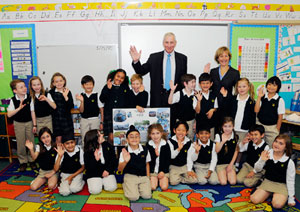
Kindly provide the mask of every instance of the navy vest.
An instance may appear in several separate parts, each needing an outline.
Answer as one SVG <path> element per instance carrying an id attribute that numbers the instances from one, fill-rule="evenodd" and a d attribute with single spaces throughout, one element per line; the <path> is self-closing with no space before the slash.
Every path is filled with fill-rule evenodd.
<path id="1" fill-rule="evenodd" d="M 169 173 L 169 167 L 171 160 L 171 152 L 168 143 L 166 143 L 166 145 L 161 146 L 159 160 L 159 164 L 158 173 L 160 172 Z M 147 143 L 147 147 L 149 151 L 151 157 L 150 166 L 150 173 L 154 173 L 156 162 L 157 157 L 155 153 L 155 148 Z"/>
<path id="2" fill-rule="evenodd" d="M 271 181 L 282 183 L 286 183 L 286 176 L 288 165 L 290 158 L 287 161 L 283 162 L 278 161 L 277 163 L 274 163 L 274 160 L 267 160 L 266 164 L 265 165 L 266 174 L 265 172 L 265 178 Z"/>
<path id="3" fill-rule="evenodd" d="M 235 135 L 235 138 L 231 139 L 227 141 L 226 142 L 222 147 L 222 148 L 218 154 L 218 160 L 217 164 L 229 164 L 231 161 L 233 157 L 236 147 L 238 141 L 238 137 L 237 139 Z M 227 148 L 227 152 L 226 150 Z M 221 135 L 220 136 L 221 138 Z"/>
<path id="4" fill-rule="evenodd" d="M 81 168 L 80 159 L 80 152 L 79 150 L 76 154 L 71 157 L 69 155 L 66 151 L 64 154 L 64 157 L 61 166 L 61 172 L 69 174 L 73 174 L 74 173 Z"/>
<path id="5" fill-rule="evenodd" d="M 195 111 L 193 107 L 193 99 L 195 98 L 194 95 L 192 95 L 189 97 L 186 95 L 184 95 L 182 90 L 180 90 L 180 99 L 177 106 L 178 107 L 177 112 L 178 112 L 177 117 L 179 120 L 184 121 L 189 121 L 194 119 L 195 117 Z"/>
<path id="6" fill-rule="evenodd" d="M 53 147 L 48 151 L 45 147 L 41 147 L 40 150 L 40 152 L 38 156 L 37 161 L 39 165 L 42 170 L 52 170 L 54 167 L 56 157 L 57 153 Z M 44 150 L 46 151 L 42 152 L 42 148 L 46 149 Z"/>
<path id="7" fill-rule="evenodd" d="M 252 141 L 250 141 L 248 145 L 247 151 L 247 155 L 246 162 L 253 167 L 254 167 L 254 165 L 258 160 L 260 157 L 262 151 L 264 151 L 264 150 L 267 145 L 266 141 L 261 147 L 258 147 L 255 151 L 254 145 Z"/>
<path id="8" fill-rule="evenodd" d="M 31 112 L 30 108 L 31 98 L 28 94 L 26 99 L 24 99 L 23 104 L 25 104 L 25 106 L 18 112 L 13 116 L 12 115 L 13 120 L 14 120 L 18 122 L 28 122 L 32 120 L 31 116 Z M 20 100 L 17 100 L 15 96 L 11 98 L 15 107 L 16 110 L 18 108 L 20 104 Z"/>
<path id="9" fill-rule="evenodd" d="M 201 148 L 199 152 L 198 157 L 196 161 L 197 162 L 202 164 L 206 164 L 210 163 L 212 158 L 212 154 L 213 146 L 215 145 L 214 142 L 210 141 L 210 145 L 206 145 L 205 147 L 203 146 L 201 146 Z"/>
<path id="10" fill-rule="evenodd" d="M 183 166 L 187 164 L 187 154 L 188 150 L 190 147 L 192 142 L 190 141 L 188 141 L 183 147 L 180 151 L 178 155 L 175 157 L 177 158 L 171 159 L 171 165 L 179 166 Z M 173 144 L 174 148 L 175 151 L 178 147 L 178 143 L 174 140 L 170 138 L 171 139 L 169 139 L 172 144 Z"/>
<path id="11" fill-rule="evenodd" d="M 147 175 L 146 168 L 146 160 L 147 154 L 148 152 L 147 147 L 143 146 L 143 151 L 141 152 L 137 155 L 134 153 L 130 153 L 131 158 L 125 167 L 123 171 L 124 175 L 126 173 L 138 176 L 145 176 Z M 127 152 L 128 151 L 128 147 L 126 147 Z"/>
<path id="12" fill-rule="evenodd" d="M 208 101 L 204 96 L 202 99 L 200 105 L 201 103 L 201 109 L 199 114 L 196 114 L 196 126 L 197 130 L 204 127 L 209 128 L 209 129 L 215 126 L 215 114 L 213 115 L 211 119 L 208 119 L 206 114 L 209 110 L 214 108 L 215 101 L 216 97 L 216 95 L 211 92 L 209 93 L 209 97 Z"/>
<path id="13" fill-rule="evenodd" d="M 35 113 L 37 118 L 44 117 L 51 115 L 51 114 L 53 110 L 51 106 L 49 105 L 47 101 L 39 101 L 39 99 L 37 98 L 34 99 L 34 103 Z M 47 93 L 45 93 L 45 96 L 47 96 Z"/>
<path id="14" fill-rule="evenodd" d="M 84 93 L 80 94 L 83 96 L 84 100 L 84 110 L 82 114 L 81 112 L 81 116 L 84 118 L 98 117 L 99 113 L 98 96 L 98 94 L 96 93 L 91 94 L 90 97 L 86 97 L 88 96 Z"/>
<path id="15" fill-rule="evenodd" d="M 264 95 L 261 100 L 261 107 L 259 112 L 257 116 L 260 122 L 265 125 L 273 125 L 277 124 L 278 116 L 278 109 L 280 97 L 275 100 L 276 99 L 271 99 L 269 102 L 267 97 L 266 99 Z"/>

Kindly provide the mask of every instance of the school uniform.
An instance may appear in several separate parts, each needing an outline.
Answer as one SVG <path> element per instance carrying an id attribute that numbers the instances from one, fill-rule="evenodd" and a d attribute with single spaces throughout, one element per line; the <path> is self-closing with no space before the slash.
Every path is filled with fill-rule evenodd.
<path id="1" fill-rule="evenodd" d="M 158 147 L 158 151 L 159 155 L 157 156 L 155 152 L 156 146 L 153 140 L 150 140 L 146 145 L 146 146 L 149 151 L 151 157 L 150 166 L 150 172 L 151 176 L 156 176 L 161 172 L 162 172 L 166 175 L 165 176 L 169 178 L 169 168 L 171 160 L 171 152 L 169 144 L 164 140 L 162 138 L 161 140 Z"/>
<path id="2" fill-rule="evenodd" d="M 13 120 L 14 128 L 17 144 L 17 153 L 20 164 L 25 164 L 29 162 L 33 162 L 33 160 L 30 154 L 30 151 L 27 151 L 25 144 L 25 143 L 27 139 L 34 143 L 34 135 L 32 131 L 33 127 L 31 114 L 30 107 L 31 98 L 30 95 L 26 94 L 24 98 L 23 103 L 25 106 L 13 116 L 11 117 Z M 18 95 L 14 95 L 16 96 L 12 97 L 9 105 L 7 109 L 8 111 L 12 111 L 18 108 L 20 104 L 20 99 Z"/>
<path id="3" fill-rule="evenodd" d="M 148 92 L 144 90 L 144 91 L 136 93 L 132 88 L 131 90 L 129 90 L 127 105 L 128 108 L 136 108 L 136 106 L 139 106 L 144 108 L 147 107 L 148 99 Z"/>
<path id="4" fill-rule="evenodd" d="M 269 146 L 272 146 L 272 144 L 275 139 L 275 138 L 279 133 L 278 129 L 276 128 L 278 119 L 278 115 L 285 114 L 285 103 L 283 99 L 276 93 L 270 100 L 268 97 L 268 93 L 266 93 L 264 97 L 261 98 L 261 105 L 260 110 L 257 115 L 257 124 L 260 124 L 264 126 L 265 130 L 265 137 L 264 137 Z"/>
<path id="5" fill-rule="evenodd" d="M 123 171 L 124 174 L 123 185 L 124 194 L 129 200 L 134 201 L 138 200 L 140 196 L 144 199 L 149 199 L 152 197 L 150 180 L 147 175 L 146 168 L 146 164 L 151 161 L 151 157 L 147 148 L 148 147 L 143 146 L 139 143 L 139 149 L 134 150 L 129 146 L 125 148 L 130 154 L 131 157 L 129 161 L 126 165 Z M 120 154 L 119 163 L 124 162 L 122 151 Z"/>
<path id="6" fill-rule="evenodd" d="M 39 132 L 41 128 L 46 127 L 48 127 L 53 133 L 52 117 L 51 115 L 53 111 L 53 108 L 49 105 L 47 101 L 41 101 L 37 98 L 39 98 L 41 94 L 37 94 L 37 92 L 35 95 L 35 99 L 33 100 L 32 98 L 30 105 L 30 109 L 35 112 L 36 117 L 37 133 Z M 51 102 L 54 102 L 50 93 L 46 92 L 45 95 Z"/>
<path id="7" fill-rule="evenodd" d="M 72 152 L 65 151 L 65 152 L 61 160 L 60 168 L 61 172 L 61 182 L 58 188 L 59 189 L 59 193 L 63 196 L 67 196 L 71 194 L 72 193 L 76 193 L 82 190 L 83 187 L 85 183 L 83 179 L 83 173 L 78 174 L 77 176 L 73 178 L 73 179 L 70 185 L 67 179 L 68 177 L 80 169 L 84 164 L 83 151 L 80 147 L 76 145 L 74 151 Z"/>
<path id="8" fill-rule="evenodd" d="M 264 167 L 266 171 L 264 180 L 258 188 L 269 192 L 282 194 L 283 195 L 288 196 L 288 203 L 295 203 L 294 194 L 295 196 L 295 177 L 296 173 L 295 169 L 295 165 L 292 159 L 284 154 L 279 160 L 275 160 L 273 154 L 273 149 L 269 149 L 269 158 L 267 161 L 263 161 L 261 158 L 256 162 L 254 167 L 257 172 L 260 172 Z"/>
<path id="9" fill-rule="evenodd" d="M 246 152 L 247 155 L 246 160 L 243 164 L 242 168 L 241 169 L 237 175 L 237 182 L 245 184 L 248 187 L 254 187 L 257 183 L 264 175 L 265 171 L 263 170 L 260 172 L 256 172 L 254 168 L 254 165 L 259 159 L 262 151 L 269 150 L 269 147 L 267 143 L 266 143 L 263 139 L 259 145 L 254 144 L 251 140 L 250 142 L 245 144 L 241 143 L 239 144 L 240 152 Z M 246 176 L 252 171 L 256 174 L 251 178 L 246 178 Z"/>
<path id="10" fill-rule="evenodd" d="M 112 145 L 111 145 L 107 142 L 103 142 L 100 146 L 100 152 L 99 150 L 100 160 L 98 161 L 96 160 L 94 155 L 94 151 L 86 152 L 84 154 L 84 162 L 86 171 L 86 175 L 87 179 L 88 189 L 91 194 L 97 194 L 101 192 L 102 191 L 102 187 L 107 191 L 111 191 L 111 192 L 117 189 L 117 183 L 116 179 L 114 175 L 114 172 L 116 168 L 116 159 L 114 149 Z M 110 174 L 106 177 L 102 177 L 104 171 L 106 171 Z"/>
<path id="11" fill-rule="evenodd" d="M 53 111 L 52 116 L 53 130 L 53 134 L 56 136 L 60 136 L 74 132 L 73 119 L 72 121 L 71 109 L 75 107 L 74 106 L 73 99 L 71 91 L 69 91 L 68 96 L 68 101 L 65 101 L 65 99 L 62 93 L 60 92 L 55 88 L 56 89 L 51 89 L 49 92 L 57 106 L 55 110 Z"/>
<path id="12" fill-rule="evenodd" d="M 87 131 L 94 129 L 99 129 L 100 125 L 100 121 L 99 117 L 100 109 L 98 108 L 104 107 L 103 102 L 102 104 L 98 97 L 98 93 L 92 92 L 94 93 L 88 94 L 84 92 L 80 94 L 83 96 L 84 102 L 84 110 L 81 114 L 80 127 L 81 132 L 82 144 L 84 144 L 84 138 Z"/>
<path id="13" fill-rule="evenodd" d="M 171 109 L 174 109 L 172 113 L 174 117 L 174 121 L 178 120 L 183 121 L 188 123 L 189 128 L 188 136 L 192 141 L 194 137 L 193 125 L 195 120 L 195 117 L 196 113 L 194 109 L 196 104 L 197 104 L 197 101 L 195 97 L 194 91 L 193 91 L 188 95 L 185 89 L 185 88 L 181 90 L 174 93 L 173 98 L 172 105 Z"/>
<path id="14" fill-rule="evenodd" d="M 179 151 L 177 150 L 178 146 L 178 142 L 176 136 L 176 135 L 174 136 L 168 140 L 168 143 L 170 147 L 171 153 L 171 159 L 170 172 L 169 170 L 170 176 L 170 184 L 172 185 L 176 185 L 180 183 L 185 183 L 192 184 L 197 182 L 197 179 L 188 176 L 187 173 L 188 172 L 187 165 L 187 154 L 190 148 L 193 148 L 191 144 L 192 144 L 191 140 L 187 137 L 186 136 L 183 142 L 183 148 Z"/>
<path id="15" fill-rule="evenodd" d="M 203 144 L 199 139 L 196 141 L 200 146 L 201 144 L 201 148 L 198 154 L 197 154 L 193 144 L 191 149 L 189 149 L 187 157 L 187 167 L 188 171 L 192 171 L 193 167 L 194 167 L 197 176 L 198 182 L 201 186 L 207 183 L 214 185 L 218 184 L 218 177 L 216 173 L 215 169 L 217 162 L 217 154 L 215 150 L 215 144 L 212 140 L 208 140 L 207 144 Z M 212 172 L 210 177 L 211 178 L 207 179 L 205 177 L 210 169 Z"/>
<path id="16" fill-rule="evenodd" d="M 218 108 L 218 103 L 217 96 L 213 93 L 210 91 L 207 93 L 202 92 L 202 98 L 200 107 L 200 113 L 196 114 L 196 131 L 198 131 L 198 129 L 209 128 L 211 136 L 210 137 L 211 140 L 214 139 L 214 129 L 216 126 L 216 112 L 214 112 L 213 117 L 212 115 L 211 119 L 208 119 L 206 114 L 209 110 Z M 194 108 L 196 108 L 197 102 L 196 103 L 194 106 Z"/>
<path id="17" fill-rule="evenodd" d="M 229 140 L 228 139 L 217 154 L 218 158 L 216 170 L 217 170 L 217 173 L 221 171 L 227 167 L 230 163 L 233 157 L 234 153 L 236 149 L 236 146 L 238 142 L 238 136 L 235 136 L 234 132 L 232 132 L 232 134 Z M 216 134 L 215 141 L 216 142 L 222 142 L 220 134 Z M 227 148 L 227 153 L 226 151 Z"/>

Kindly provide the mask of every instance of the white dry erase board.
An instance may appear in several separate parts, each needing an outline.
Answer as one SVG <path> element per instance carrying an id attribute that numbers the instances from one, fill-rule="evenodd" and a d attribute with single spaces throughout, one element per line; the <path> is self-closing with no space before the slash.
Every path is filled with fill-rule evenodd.
<path id="1" fill-rule="evenodd" d="M 130 45 L 135 45 L 138 51 L 142 49 L 141 63 L 145 63 L 151 53 L 162 51 L 163 47 L 162 43 L 164 34 L 168 32 L 172 32 L 176 35 L 177 45 L 175 51 L 185 54 L 188 58 L 188 73 L 193 73 L 196 77 L 198 83 L 198 78 L 203 71 L 204 65 L 210 62 L 212 68 L 217 66 L 217 64 L 214 60 L 214 56 L 217 49 L 222 46 L 228 46 L 229 42 L 229 28 L 227 24 L 145 24 L 119 23 L 119 44 L 120 52 L 119 50 L 120 66 L 125 69 L 130 77 L 134 72 L 131 64 L 132 60 L 129 54 Z M 150 91 L 150 82 L 149 73 L 143 77 L 146 91 Z"/>
<path id="2" fill-rule="evenodd" d="M 82 45 L 78 46 L 72 45 L 63 45 L 59 46 L 39 46 L 37 49 L 38 73 L 42 80 L 45 88 L 50 88 L 50 81 L 52 76 L 56 71 L 61 73 L 67 78 L 67 87 L 71 90 L 75 103 L 75 94 L 83 92 L 81 85 L 81 78 L 85 75 L 91 75 L 95 80 L 95 86 L 94 91 L 100 93 L 103 87 L 106 83 L 106 79 L 109 71 L 118 68 L 118 58 L 117 45 Z"/>

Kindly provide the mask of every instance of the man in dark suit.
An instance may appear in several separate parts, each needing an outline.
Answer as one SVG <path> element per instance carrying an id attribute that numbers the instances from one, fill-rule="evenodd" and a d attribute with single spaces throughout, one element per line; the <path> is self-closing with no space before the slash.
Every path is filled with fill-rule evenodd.
<path id="1" fill-rule="evenodd" d="M 171 80 L 178 85 L 176 90 L 181 90 L 182 86 L 180 80 L 181 76 L 187 73 L 187 57 L 180 53 L 174 51 L 177 42 L 174 34 L 169 32 L 164 35 L 163 41 L 164 51 L 153 53 L 150 55 L 146 63 L 142 64 L 140 63 L 141 51 L 137 51 L 135 46 L 130 46 L 130 54 L 133 60 L 132 65 L 136 73 L 139 74 L 144 75 L 150 72 L 150 107 L 163 107 L 168 106 L 168 97 L 170 88 L 169 85 L 169 81 Z M 170 70 L 170 72 L 167 71 Z"/>

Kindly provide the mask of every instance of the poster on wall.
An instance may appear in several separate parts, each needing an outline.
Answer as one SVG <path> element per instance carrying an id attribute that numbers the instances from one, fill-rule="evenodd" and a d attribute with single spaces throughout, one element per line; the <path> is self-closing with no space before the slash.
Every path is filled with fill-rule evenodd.
<path id="1" fill-rule="evenodd" d="M 147 134 L 148 126 L 154 123 L 158 123 L 161 124 L 164 130 L 168 134 L 170 134 L 170 108 L 145 108 L 143 112 L 139 112 L 135 109 L 113 109 L 113 126 L 114 146 L 124 146 L 126 143 L 126 133 L 131 125 L 134 125 L 136 129 L 140 131 L 140 139 L 141 143 L 147 143 Z"/>

